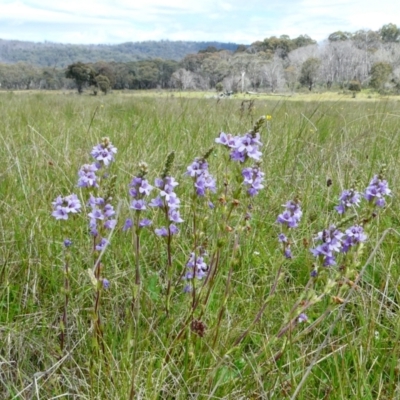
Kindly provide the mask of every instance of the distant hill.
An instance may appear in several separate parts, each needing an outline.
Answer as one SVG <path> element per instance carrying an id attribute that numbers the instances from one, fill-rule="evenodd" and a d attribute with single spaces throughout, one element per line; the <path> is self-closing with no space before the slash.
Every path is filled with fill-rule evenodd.
<path id="1" fill-rule="evenodd" d="M 157 41 L 130 42 L 114 45 L 80 45 L 53 43 L 49 42 L 39 43 L 32 42 L 0 39 L 0 63 L 4 63 L 11 64 L 19 62 L 25 62 L 34 65 L 45 67 L 55 67 L 62 68 L 72 63 L 79 61 L 86 63 L 100 61 L 107 61 L 126 62 L 154 58 L 159 58 L 179 61 L 188 54 L 197 52 L 211 46 L 221 49 L 235 51 L 239 45 L 234 43 L 206 42 L 172 41 L 167 40 Z"/>

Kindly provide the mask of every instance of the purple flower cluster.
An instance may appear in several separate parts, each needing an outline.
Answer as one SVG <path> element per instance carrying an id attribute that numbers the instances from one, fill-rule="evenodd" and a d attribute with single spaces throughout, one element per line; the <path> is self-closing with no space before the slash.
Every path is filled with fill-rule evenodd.
<path id="1" fill-rule="evenodd" d="M 129 193 L 132 198 L 130 208 L 138 212 L 143 211 L 147 209 L 147 203 L 145 199 L 146 196 L 149 196 L 153 188 L 144 177 L 137 176 L 132 179 L 130 186 Z M 149 226 L 152 223 L 150 219 L 145 218 L 140 220 L 138 224 L 140 228 Z M 130 218 L 126 220 L 123 230 L 128 230 L 133 226 L 133 222 Z"/>
<path id="2" fill-rule="evenodd" d="M 345 231 L 345 234 L 344 239 L 342 245 L 342 251 L 343 253 L 347 253 L 351 247 L 355 246 L 366 241 L 367 237 L 367 236 L 364 232 L 363 227 L 358 225 L 354 225 Z"/>
<path id="3" fill-rule="evenodd" d="M 251 158 L 256 160 L 260 160 L 262 154 L 258 149 L 263 145 L 260 141 L 260 136 L 259 132 L 253 133 L 248 132 L 242 136 L 234 136 L 221 132 L 219 137 L 215 139 L 215 142 L 223 145 L 230 149 L 230 156 L 233 161 L 245 162 L 247 158 Z"/>
<path id="4" fill-rule="evenodd" d="M 208 164 L 205 160 L 200 158 L 196 158 L 192 164 L 188 166 L 185 174 L 193 178 L 194 180 L 194 184 L 197 195 L 203 197 L 206 195 L 206 191 L 208 190 L 212 192 L 216 192 L 216 182 L 213 176 L 209 173 L 208 168 Z"/>
<path id="5" fill-rule="evenodd" d="M 155 185 L 160 191 L 158 196 L 150 201 L 149 206 L 163 209 L 168 217 L 170 224 L 168 228 L 164 227 L 158 228 L 160 229 L 155 229 L 155 233 L 159 236 L 166 236 L 178 234 L 179 230 L 174 223 L 180 223 L 184 221 L 180 216 L 179 209 L 180 205 L 180 201 L 173 189 L 179 184 L 174 178 L 168 176 L 163 179 L 159 178 L 155 178 Z"/>
<path id="6" fill-rule="evenodd" d="M 84 164 L 79 171 L 78 174 L 79 177 L 77 186 L 80 187 L 86 187 L 91 188 L 91 187 L 95 188 L 99 187 L 99 186 L 97 182 L 97 178 L 96 173 L 99 169 L 95 163 L 91 164 Z"/>
<path id="7" fill-rule="evenodd" d="M 243 184 L 249 187 L 247 191 L 250 196 L 254 196 L 258 194 L 258 191 L 264 188 L 263 184 L 262 183 L 264 179 L 264 174 L 256 164 L 255 166 L 247 168 L 242 169 L 242 175 L 244 178 Z"/>
<path id="8" fill-rule="evenodd" d="M 336 265 L 336 261 L 335 254 L 341 251 L 342 247 L 342 239 L 344 234 L 337 229 L 334 225 L 330 225 L 329 229 L 322 230 L 324 231 L 318 233 L 316 240 L 323 242 L 315 248 L 310 250 L 315 257 L 321 257 L 323 260 L 323 266 L 329 266 Z"/>
<path id="9" fill-rule="evenodd" d="M 276 222 L 281 224 L 289 228 L 293 228 L 297 227 L 302 215 L 302 213 L 300 205 L 298 201 L 294 201 L 290 200 L 284 205 L 282 206 L 286 208 L 283 213 L 279 214 Z"/>
<path id="10" fill-rule="evenodd" d="M 100 144 L 94 146 L 90 154 L 92 155 L 96 162 L 91 164 L 84 164 L 79 171 L 78 174 L 79 177 L 77 186 L 83 188 L 98 188 L 98 178 L 96 174 L 98 170 L 104 166 L 108 166 L 114 159 L 114 154 L 118 151 L 112 144 L 109 138 L 103 138 Z"/>
<path id="11" fill-rule="evenodd" d="M 114 207 L 110 204 L 105 202 L 103 198 L 99 197 L 95 197 L 91 195 L 87 205 L 91 208 L 91 212 L 88 215 L 90 219 L 89 226 L 91 235 L 95 237 L 99 237 L 99 229 L 113 229 L 116 224 L 116 219 L 111 218 L 115 215 Z M 108 244 L 106 239 L 102 238 L 96 247 L 96 250 L 101 250 Z"/>
<path id="12" fill-rule="evenodd" d="M 195 278 L 200 280 L 207 276 L 208 271 L 209 267 L 205 261 L 206 252 L 202 249 L 200 249 L 200 255 L 198 255 L 194 252 L 191 253 L 188 261 L 186 264 L 187 271 L 183 278 L 183 279 L 188 281 L 192 281 L 192 284 L 188 284 L 183 288 L 185 293 L 191 292 L 194 283 L 193 279 Z"/>
<path id="13" fill-rule="evenodd" d="M 116 147 L 114 147 L 109 139 L 110 138 L 105 137 L 104 139 L 103 137 L 101 143 L 93 147 L 92 151 L 90 153 L 99 164 L 102 165 L 108 166 L 110 163 L 114 161 L 114 156 L 117 152 L 117 151 Z"/>
<path id="14" fill-rule="evenodd" d="M 52 216 L 57 220 L 68 220 L 68 214 L 72 213 L 74 214 L 79 212 L 81 208 L 81 204 L 78 198 L 74 193 L 70 195 L 65 197 L 59 196 L 52 202 L 54 211 L 52 212 Z"/>
<path id="15" fill-rule="evenodd" d="M 366 241 L 367 237 L 362 227 L 358 225 L 355 225 L 346 230 L 344 234 L 337 229 L 333 224 L 330 228 L 319 232 L 316 239 L 323 242 L 315 248 L 310 250 L 315 257 L 322 257 L 324 266 L 331 266 L 336 264 L 335 253 L 347 253 L 350 248 Z"/>
<path id="16" fill-rule="evenodd" d="M 379 207 L 384 207 L 386 203 L 384 196 L 390 196 L 392 191 L 388 188 L 388 184 L 386 180 L 382 180 L 378 175 L 375 175 L 366 189 L 364 194 L 364 198 L 369 202 L 374 202 L 374 206 L 375 205 Z"/>
<path id="17" fill-rule="evenodd" d="M 339 205 L 335 207 L 339 214 L 344 214 L 346 210 L 352 206 L 357 206 L 358 208 L 361 198 L 361 197 L 360 193 L 352 189 L 348 190 L 344 190 L 340 196 L 339 199 Z"/>

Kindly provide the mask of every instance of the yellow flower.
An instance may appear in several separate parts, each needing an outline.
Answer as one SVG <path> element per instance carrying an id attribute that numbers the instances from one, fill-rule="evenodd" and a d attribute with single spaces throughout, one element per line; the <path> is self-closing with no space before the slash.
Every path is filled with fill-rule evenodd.
<path id="1" fill-rule="evenodd" d="M 266 115 L 266 119 L 267 121 L 272 120 L 272 116 L 270 115 Z"/>

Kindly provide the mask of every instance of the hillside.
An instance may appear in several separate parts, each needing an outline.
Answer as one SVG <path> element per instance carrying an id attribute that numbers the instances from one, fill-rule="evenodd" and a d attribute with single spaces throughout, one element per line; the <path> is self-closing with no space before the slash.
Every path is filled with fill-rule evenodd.
<path id="1" fill-rule="evenodd" d="M 86 63 L 100 61 L 108 61 L 125 62 L 134 61 L 152 58 L 158 58 L 174 60 L 180 60 L 190 53 L 196 53 L 200 50 L 205 49 L 209 46 L 213 46 L 219 49 L 231 50 L 235 51 L 238 45 L 234 43 L 206 42 L 172 41 L 165 40 L 160 41 L 129 42 L 116 45 L 78 45 L 54 43 L 49 42 L 39 43 L 32 42 L 0 39 L 0 63 L 4 63 L 11 64 L 19 62 L 23 62 L 42 67 L 55 67 L 62 68 L 72 63 L 79 61 Z"/>

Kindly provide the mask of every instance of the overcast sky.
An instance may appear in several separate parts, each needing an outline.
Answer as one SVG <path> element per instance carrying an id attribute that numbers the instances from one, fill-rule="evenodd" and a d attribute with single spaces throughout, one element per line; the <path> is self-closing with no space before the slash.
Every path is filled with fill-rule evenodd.
<path id="1" fill-rule="evenodd" d="M 288 35 L 293 38 L 305 33 L 319 41 L 327 38 L 330 33 L 339 30 L 354 32 L 360 29 L 379 29 L 383 24 L 394 23 L 400 27 L 400 0 L 111 0 L 0 0 L 0 38 L 41 42 L 45 41 L 82 44 L 96 43 L 113 44 L 131 41 L 159 40 L 163 39 L 176 40 L 232 42 L 246 44 L 272 36 Z"/>

